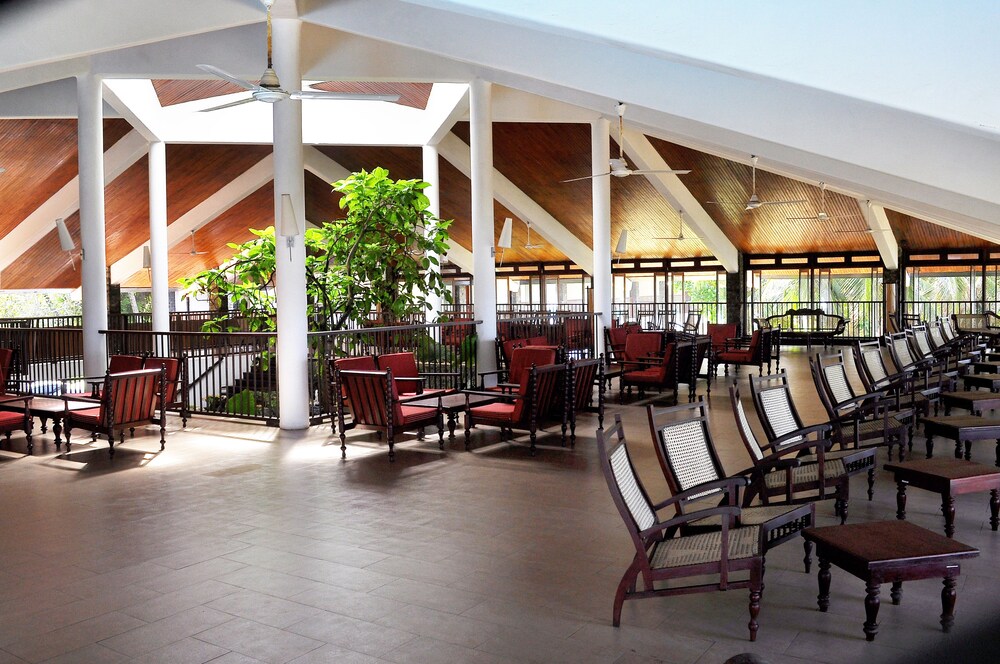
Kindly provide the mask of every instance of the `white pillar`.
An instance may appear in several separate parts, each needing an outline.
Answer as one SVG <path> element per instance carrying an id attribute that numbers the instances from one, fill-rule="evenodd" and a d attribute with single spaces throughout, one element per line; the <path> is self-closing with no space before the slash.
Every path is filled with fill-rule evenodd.
<path id="1" fill-rule="evenodd" d="M 597 349 L 599 353 L 605 352 L 603 328 L 611 326 L 612 314 L 613 284 L 611 270 L 611 217 L 610 176 L 608 177 L 596 177 L 592 179 L 593 231 L 593 289 L 594 310 L 601 313 L 598 322 Z M 607 172 L 610 157 L 609 130 L 610 126 L 608 119 L 602 117 L 592 122 L 592 170 L 594 174 Z"/>
<path id="2" fill-rule="evenodd" d="M 470 85 L 470 128 L 473 268 L 473 293 L 475 318 L 482 321 L 478 329 L 477 365 L 480 372 L 496 369 L 494 346 L 497 332 L 496 307 L 495 263 L 493 254 L 494 239 L 493 152 L 492 134 L 491 83 L 476 78 Z"/>
<path id="3" fill-rule="evenodd" d="M 273 113 L 274 199 L 276 238 L 277 361 L 279 383 L 279 424 L 282 429 L 303 429 L 309 426 L 308 360 L 304 237 L 302 233 L 290 238 L 292 245 L 289 250 L 286 238 L 280 236 L 281 194 L 290 195 L 300 231 L 304 230 L 304 172 L 301 101 L 286 99 L 272 105 Z M 301 23 L 298 19 L 274 18 L 273 22 L 274 44 L 274 68 L 285 89 L 295 90 L 301 89 L 299 54 Z"/>
<path id="4" fill-rule="evenodd" d="M 152 305 L 152 330 L 156 332 L 169 332 L 168 252 L 167 223 L 167 197 L 165 144 L 161 141 L 154 141 L 149 144 L 148 164 L 149 189 L 150 273 Z M 156 351 L 162 355 L 164 348 Z"/>
<path id="5" fill-rule="evenodd" d="M 440 193 L 439 160 L 437 145 L 424 145 L 422 150 L 423 160 L 423 179 L 431 185 L 423 191 L 428 198 L 429 202 L 428 211 L 436 217 L 440 217 Z M 426 313 L 426 321 L 431 322 L 436 322 L 441 312 L 441 298 L 432 294 L 428 299 L 430 306 Z M 432 263 L 428 271 L 440 274 L 440 264 L 436 265 Z M 428 253 L 428 258 L 441 259 L 440 255 Z M 431 226 L 425 229 L 427 235 L 435 229 Z"/>
<path id="6" fill-rule="evenodd" d="M 106 340 L 98 332 L 108 326 L 108 302 L 106 280 L 104 173 L 103 150 L 103 111 L 102 80 L 98 75 L 87 74 L 77 77 L 78 125 L 78 148 L 81 260 L 84 375 L 103 375 L 107 368 Z"/>

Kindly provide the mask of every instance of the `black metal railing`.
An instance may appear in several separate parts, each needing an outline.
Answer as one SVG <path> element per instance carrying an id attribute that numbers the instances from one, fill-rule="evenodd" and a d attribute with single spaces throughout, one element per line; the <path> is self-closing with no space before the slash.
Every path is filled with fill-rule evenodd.
<path id="1" fill-rule="evenodd" d="M 982 303 L 965 300 L 954 300 L 952 301 L 909 301 L 904 303 L 900 313 L 906 316 L 911 316 L 921 321 L 931 322 L 943 317 L 946 318 L 955 313 L 966 314 L 983 313 Z"/>
<path id="2" fill-rule="evenodd" d="M 597 328 L 599 319 L 596 314 L 585 312 L 549 312 L 536 310 L 532 312 L 524 311 L 517 313 L 497 313 L 497 337 L 503 339 L 514 339 L 544 336 L 549 344 L 563 347 L 570 356 L 579 358 L 586 357 L 593 357 L 595 353 L 595 340 L 600 332 Z"/>
<path id="3" fill-rule="evenodd" d="M 647 329 L 664 329 L 678 327 L 684 324 L 690 312 L 701 312 L 698 332 L 702 334 L 706 333 L 708 323 L 726 322 L 726 303 L 714 302 L 649 303 L 618 302 L 613 304 L 613 317 L 623 323 L 635 321 Z"/>

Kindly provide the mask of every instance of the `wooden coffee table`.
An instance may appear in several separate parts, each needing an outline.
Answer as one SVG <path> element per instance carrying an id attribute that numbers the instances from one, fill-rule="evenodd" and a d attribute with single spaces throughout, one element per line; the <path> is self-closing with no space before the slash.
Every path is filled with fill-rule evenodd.
<path id="1" fill-rule="evenodd" d="M 933 455 L 933 440 L 936 435 L 955 441 L 955 458 L 962 458 L 962 447 L 964 442 L 964 459 L 971 460 L 971 442 L 981 440 L 996 440 L 996 465 L 1000 467 L 1000 420 L 983 418 L 979 416 L 969 416 L 949 416 L 920 418 L 919 422 L 923 425 L 926 438 L 926 457 L 930 459 Z"/>
<path id="2" fill-rule="evenodd" d="M 443 413 L 447 414 L 449 437 L 449 441 L 454 441 L 454 432 L 456 427 L 457 413 L 464 412 L 466 405 L 466 393 L 459 391 L 454 392 L 442 393 L 422 399 L 407 400 L 405 405 L 432 408 L 437 408 Z M 468 395 L 468 402 L 471 407 L 484 405 L 495 402 L 499 397 L 488 397 L 477 395 Z"/>
<path id="3" fill-rule="evenodd" d="M 980 391 L 958 391 L 954 392 L 944 392 L 940 394 L 940 400 L 945 409 L 944 414 L 950 416 L 952 408 L 961 408 L 969 411 L 973 414 L 981 414 L 985 411 L 1000 408 L 1000 393 Z"/>
<path id="4" fill-rule="evenodd" d="M 967 461 L 945 458 L 935 458 L 885 464 L 884 468 L 893 473 L 897 486 L 897 519 L 905 520 L 906 492 L 907 484 L 942 495 L 942 509 L 945 519 L 945 535 L 950 538 L 954 533 L 955 505 L 954 496 L 989 490 L 990 522 L 992 530 L 997 532 L 1000 522 L 1000 469 Z"/>
<path id="5" fill-rule="evenodd" d="M 831 565 L 835 565 L 866 582 L 866 619 L 863 628 L 867 641 L 873 641 L 878 632 L 877 617 L 880 605 L 880 585 L 887 582 L 892 582 L 891 599 L 896 606 L 901 602 L 903 581 L 943 577 L 941 626 L 946 633 L 954 625 L 954 609 L 956 601 L 956 578 L 960 573 L 960 560 L 979 556 L 979 550 L 907 522 L 898 520 L 842 525 L 803 530 L 804 539 L 815 542 L 819 561 L 819 587 L 818 604 L 820 611 L 827 612 L 830 602 Z"/>
<path id="6" fill-rule="evenodd" d="M 72 411 L 98 407 L 101 404 L 93 402 L 68 401 L 58 398 L 39 396 L 32 396 L 28 406 L 29 416 L 38 417 L 40 421 L 42 434 L 47 432 L 47 420 L 51 419 L 53 423 L 52 429 L 55 437 L 56 448 L 60 449 L 62 441 L 61 436 L 62 428 L 61 424 L 62 418 L 67 408 Z M 33 453 L 33 442 L 29 439 L 27 449 L 29 455 Z M 23 412 L 23 408 L 11 406 L 3 409 Z"/>
<path id="7" fill-rule="evenodd" d="M 967 374 L 961 377 L 964 385 L 967 389 L 971 387 L 984 388 L 988 389 L 994 392 L 1000 391 L 1000 373 L 981 373 L 979 374 Z"/>

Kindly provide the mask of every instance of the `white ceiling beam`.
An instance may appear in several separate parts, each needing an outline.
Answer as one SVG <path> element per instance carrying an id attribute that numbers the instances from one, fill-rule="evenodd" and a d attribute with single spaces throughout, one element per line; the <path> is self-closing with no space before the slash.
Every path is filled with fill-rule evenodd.
<path id="1" fill-rule="evenodd" d="M 273 179 L 273 155 L 268 155 L 183 215 L 168 225 L 167 230 L 168 248 L 173 248 L 188 238 L 190 233 L 206 225 L 269 182 Z M 140 245 L 111 265 L 111 282 L 120 283 L 130 277 L 142 268 L 142 246 Z"/>
<path id="2" fill-rule="evenodd" d="M 445 255 L 445 260 L 455 265 L 465 272 L 472 274 L 473 268 L 473 259 L 472 252 L 460 245 L 454 240 L 449 238 L 449 247 Z"/>
<path id="3" fill-rule="evenodd" d="M 739 271 L 738 250 L 684 184 L 681 175 L 667 173 L 652 173 L 645 176 L 659 193 L 676 209 L 683 209 L 687 216 L 687 222 L 694 229 L 705 245 L 721 263 L 727 272 L 734 273 Z M 633 129 L 626 128 L 623 137 L 625 151 L 633 160 L 640 170 L 672 170 L 645 135 Z"/>
<path id="4" fill-rule="evenodd" d="M 593 251 L 561 223 L 498 171 L 493 168 L 494 197 L 518 217 L 531 224 L 537 232 L 570 260 L 589 274 L 593 274 Z M 467 177 L 471 177 L 471 149 L 454 134 L 447 134 L 439 144 L 439 154 L 455 166 Z"/>
<path id="5" fill-rule="evenodd" d="M 461 120 L 469 118 L 469 104 L 470 96 L 467 84 L 463 93 L 459 95 L 452 95 L 447 99 L 440 99 L 445 96 L 437 91 L 443 86 L 435 85 L 428 100 L 428 109 L 436 108 L 438 112 L 438 118 L 432 131 L 425 144 L 432 146 L 438 145 L 443 138 L 449 134 L 456 123 Z"/>
<path id="6" fill-rule="evenodd" d="M 157 107 L 159 106 L 151 81 L 145 80 L 136 85 L 127 86 L 133 81 L 106 81 L 103 88 L 105 101 L 110 105 L 137 131 L 148 141 L 153 142 L 161 140 L 156 130 L 149 124 L 153 114 L 144 111 L 144 105 L 138 103 L 137 94 L 126 94 L 126 92 L 138 93 L 139 89 L 146 88 L 148 93 L 155 102 Z"/>
<path id="7" fill-rule="evenodd" d="M 861 213 L 865 220 L 877 247 L 883 263 L 886 269 L 895 270 L 899 269 L 899 250 L 897 241 L 893 233 L 884 208 L 869 201 L 858 200 L 857 202 Z"/>
<path id="8" fill-rule="evenodd" d="M 56 218 L 67 218 L 79 210 L 79 180 L 78 175 L 51 196 L 0 240 L 0 272 L 17 260 L 29 249 L 53 230 Z M 109 184 L 148 152 L 148 142 L 137 132 L 133 130 L 118 141 L 104 153 L 105 175 L 105 187 Z"/>
<path id="9" fill-rule="evenodd" d="M 88 62 L 86 58 L 71 58 L 73 59 L 60 60 L 42 65 L 30 67 L 12 72 L 0 77 L 0 93 L 18 89 L 31 87 L 69 78 L 73 78 L 88 71 Z"/>

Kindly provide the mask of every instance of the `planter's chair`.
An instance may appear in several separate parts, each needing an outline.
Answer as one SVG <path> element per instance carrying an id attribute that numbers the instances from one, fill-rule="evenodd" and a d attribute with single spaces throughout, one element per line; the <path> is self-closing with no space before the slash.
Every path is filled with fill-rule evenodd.
<path id="1" fill-rule="evenodd" d="M 701 318 L 701 311 L 689 311 L 686 316 L 684 323 L 678 323 L 674 322 L 670 323 L 669 327 L 677 331 L 693 335 L 697 333 Z"/>
<path id="2" fill-rule="evenodd" d="M 575 440 L 576 418 L 578 413 L 587 411 L 597 413 L 599 426 L 603 429 L 605 399 L 604 390 L 604 358 L 601 356 L 597 358 L 571 360 L 567 366 L 565 409 L 565 419 L 569 422 L 571 447 L 575 447 Z M 597 406 L 593 406 L 595 382 L 598 390 Z"/>
<path id="3" fill-rule="evenodd" d="M 182 428 L 186 428 L 186 424 L 189 413 L 185 375 L 185 362 L 183 356 L 181 358 L 159 357 L 146 357 L 143 363 L 143 369 L 164 369 L 164 382 L 163 405 L 164 410 L 177 410 L 182 418 Z"/>
<path id="4" fill-rule="evenodd" d="M 736 339 L 729 339 L 723 349 L 716 354 L 716 367 L 720 364 L 724 365 L 724 375 L 729 376 L 729 365 L 740 366 L 757 366 L 759 375 L 764 375 L 762 370 L 764 354 L 764 347 L 771 343 L 771 328 L 762 328 L 754 330 L 749 340 L 744 344 Z"/>
<path id="5" fill-rule="evenodd" d="M 928 326 L 924 325 L 917 325 L 910 328 L 911 340 L 911 347 L 915 352 L 918 358 L 940 366 L 942 371 L 949 376 L 957 376 L 967 374 L 971 366 L 972 359 L 963 359 L 955 357 L 949 349 L 945 348 L 939 349 L 934 345 L 930 336 Z"/>
<path id="6" fill-rule="evenodd" d="M 893 445 L 897 446 L 899 460 L 903 462 L 907 446 L 912 447 L 912 432 L 915 421 L 915 412 L 911 410 L 894 410 L 890 400 L 882 401 L 886 393 L 879 391 L 856 394 L 848 378 L 842 350 L 829 353 L 821 353 L 809 358 L 811 373 L 821 401 L 830 419 L 835 439 L 842 449 L 881 446 L 886 446 L 891 461 Z"/>
<path id="7" fill-rule="evenodd" d="M 884 392 L 891 401 L 893 408 L 900 411 L 914 410 L 918 417 L 929 415 L 931 404 L 938 410 L 940 388 L 936 387 L 918 390 L 916 377 L 913 372 L 892 373 L 886 363 L 882 343 L 877 339 L 870 341 L 858 341 L 854 348 L 855 364 L 867 392 Z"/>
<path id="8" fill-rule="evenodd" d="M 395 461 L 394 445 L 396 436 L 404 431 L 418 429 L 422 431 L 425 426 L 438 425 L 439 449 L 443 449 L 443 419 L 439 409 L 406 405 L 406 400 L 400 399 L 396 389 L 391 370 L 379 371 L 356 371 L 337 368 L 334 375 L 335 392 L 344 391 L 351 406 L 353 427 L 362 429 L 373 430 L 385 435 L 389 449 L 389 461 Z M 342 458 L 346 458 L 346 433 L 344 400 L 339 400 L 337 415 L 341 445 Z"/>
<path id="9" fill-rule="evenodd" d="M 466 391 L 466 395 L 476 395 L 498 397 L 496 402 L 471 408 L 467 397 L 465 415 L 465 447 L 469 449 L 472 427 L 481 424 L 501 428 L 501 434 L 513 438 L 513 429 L 528 430 L 530 437 L 530 452 L 533 457 L 536 452 L 537 430 L 548 422 L 559 422 L 563 427 L 561 444 L 565 445 L 565 429 L 562 405 L 567 368 L 565 364 L 551 364 L 543 366 L 532 366 L 514 393 L 487 391 Z"/>
<path id="10" fill-rule="evenodd" d="M 653 504 L 638 477 L 628 452 L 620 417 L 616 414 L 614 423 L 608 431 L 597 430 L 597 444 L 601 467 L 614 502 L 627 528 L 635 549 L 633 560 L 619 582 L 614 600 L 612 621 L 614 626 L 620 626 L 622 605 L 627 600 L 749 587 L 750 641 L 756 640 L 764 571 L 763 538 L 760 526 L 735 527 L 741 512 L 740 507 L 724 506 L 696 511 L 661 520 L 657 512 L 689 498 L 691 493 L 703 493 L 718 486 L 732 488 L 747 481 L 740 478 L 731 478 L 715 483 L 702 484 L 692 491 L 677 494 L 658 504 Z M 711 532 L 671 537 L 670 533 L 686 524 L 716 518 L 720 527 Z M 749 571 L 749 579 L 731 580 L 731 573 Z M 704 578 L 705 574 L 717 577 L 717 582 L 707 583 Z M 693 579 L 685 585 L 680 579 Z M 637 587 L 641 578 L 642 588 Z"/>
<path id="11" fill-rule="evenodd" d="M 774 503 L 794 504 L 834 499 L 834 512 L 844 524 L 848 516 L 850 477 L 860 472 L 874 468 L 874 450 L 860 450 L 841 455 L 832 454 L 828 449 L 830 425 L 824 424 L 798 429 L 772 441 L 762 444 L 752 429 L 737 388 L 735 384 L 730 387 L 730 399 L 738 431 L 754 465 L 751 486 L 744 495 L 744 505 L 758 497 L 765 506 Z"/>
<path id="12" fill-rule="evenodd" d="M 503 392 L 515 392 L 520 384 L 526 379 L 526 373 L 533 366 L 543 366 L 556 363 L 559 352 L 558 347 L 537 345 L 538 346 L 522 346 L 516 347 L 511 350 L 509 369 L 500 369 L 493 371 L 479 372 L 480 382 L 480 389 L 488 389 Z M 490 388 L 484 386 L 485 377 L 490 375 L 497 376 L 498 385 Z"/>
<path id="13" fill-rule="evenodd" d="M 957 367 L 979 361 L 982 355 L 982 350 L 978 348 L 974 349 L 964 347 L 960 339 L 956 338 L 949 340 L 944 331 L 944 321 L 940 320 L 927 325 L 927 330 L 930 342 L 935 352 L 939 354 L 944 354 L 952 358 Z"/>
<path id="14" fill-rule="evenodd" d="M 789 383 L 784 369 L 771 376 L 750 377 L 750 390 L 756 413 L 763 427 L 767 439 L 773 452 L 784 451 L 785 446 L 798 441 L 797 434 L 809 428 L 804 425 L 792 399 Z M 875 474 L 874 450 L 842 449 L 825 452 L 825 458 L 828 462 L 832 459 L 844 459 L 845 470 L 852 474 L 864 471 L 868 473 L 868 499 L 873 499 Z M 842 441 L 842 437 L 835 433 L 831 435 L 834 441 Z M 826 425 L 833 430 L 837 429 L 838 423 L 832 422 Z"/>
<path id="15" fill-rule="evenodd" d="M 942 391 L 953 391 L 957 383 L 957 372 L 947 370 L 944 363 L 935 358 L 925 358 L 914 350 L 912 339 L 913 335 L 912 331 L 906 331 L 889 335 L 887 344 L 893 362 L 899 372 L 912 372 L 923 377 L 924 389 L 929 389 L 935 384 Z"/>
<path id="16" fill-rule="evenodd" d="M 116 434 L 120 443 L 124 443 L 124 432 L 126 428 L 134 432 L 135 426 L 158 423 L 160 431 L 160 451 L 165 448 L 165 413 L 162 396 L 165 390 L 165 368 L 147 369 L 106 375 L 103 380 L 100 398 L 68 397 L 66 410 L 62 416 L 67 453 L 71 448 L 71 430 L 83 429 L 91 432 L 95 437 L 103 433 L 108 439 L 110 456 L 114 455 Z M 96 405 L 92 408 L 79 410 L 68 410 L 69 401 L 92 401 Z"/>
<path id="17" fill-rule="evenodd" d="M 429 378 L 441 379 L 446 377 L 452 384 L 452 389 L 457 388 L 457 382 L 460 374 L 456 372 L 418 372 L 416 357 L 413 352 L 400 352 L 378 355 L 375 359 L 378 371 L 391 369 L 397 391 L 401 398 L 418 394 L 428 396 L 445 391 L 447 388 L 426 389 L 425 384 Z"/>
<path id="18" fill-rule="evenodd" d="M 725 475 L 709 430 L 706 404 L 699 402 L 658 409 L 651 405 L 646 408 L 657 457 L 672 494 L 690 496 L 673 504 L 677 515 L 682 515 L 706 500 L 713 500 L 720 506 L 740 506 L 740 488 L 749 477 L 751 484 L 761 484 L 767 473 L 757 466 L 746 469 L 729 478 Z M 738 522 L 742 526 L 759 525 L 763 531 L 764 552 L 776 545 L 795 537 L 804 529 L 814 524 L 814 507 L 812 503 L 797 505 L 764 505 L 748 507 L 745 500 Z M 721 524 L 717 517 L 688 523 L 679 528 L 681 535 L 718 530 Z M 804 541 L 806 573 L 810 570 L 811 542 Z M 737 479 L 731 486 L 719 486 L 726 479 Z M 695 490 L 700 486 L 710 486 L 704 493 Z M 765 502 L 769 496 L 765 493 L 763 497 Z"/>

